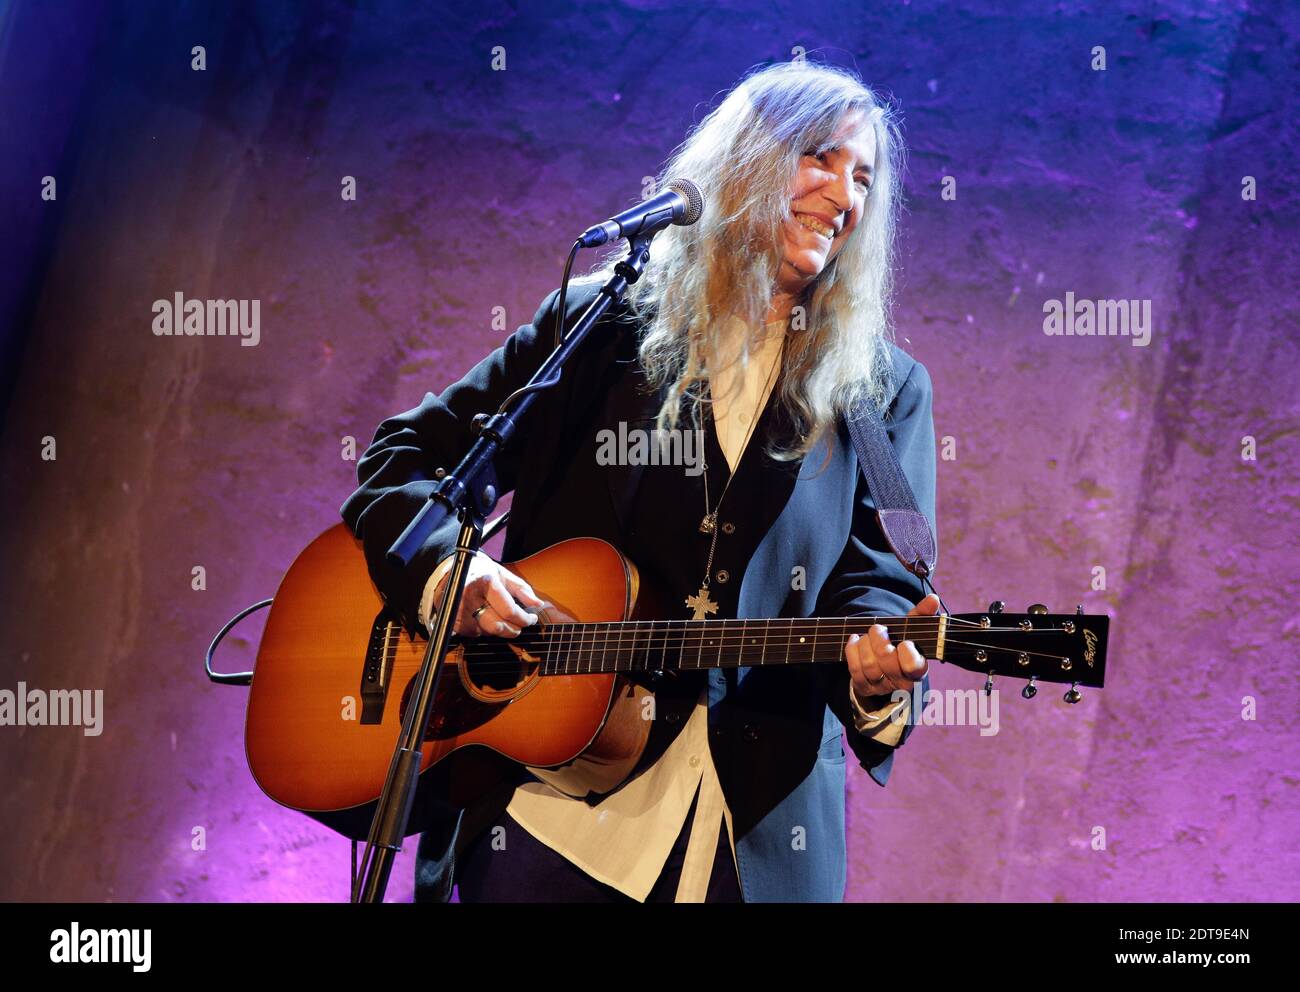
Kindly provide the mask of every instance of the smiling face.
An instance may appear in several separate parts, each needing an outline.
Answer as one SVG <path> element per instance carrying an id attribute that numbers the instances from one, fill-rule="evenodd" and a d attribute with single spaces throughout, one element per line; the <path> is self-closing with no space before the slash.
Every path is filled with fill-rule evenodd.
<path id="1" fill-rule="evenodd" d="M 826 150 L 809 149 L 800 157 L 799 167 L 790 189 L 792 217 L 784 222 L 782 232 L 782 261 L 777 278 L 778 292 L 797 297 L 816 279 L 841 249 L 860 221 L 874 176 L 876 141 L 873 129 L 865 126 L 861 113 L 843 119 Z"/>

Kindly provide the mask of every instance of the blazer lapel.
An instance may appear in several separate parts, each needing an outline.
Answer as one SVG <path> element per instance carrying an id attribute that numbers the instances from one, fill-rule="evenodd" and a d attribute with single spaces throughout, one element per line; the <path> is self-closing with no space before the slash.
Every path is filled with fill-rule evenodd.
<path id="1" fill-rule="evenodd" d="M 740 594 L 739 611 L 740 617 L 773 617 L 785 615 L 787 600 L 794 599 L 792 606 L 799 607 L 824 583 L 842 551 L 842 537 L 851 523 L 855 488 L 846 449 L 836 431 L 825 433 L 799 464 L 797 473 L 772 471 L 770 483 L 765 480 L 765 499 L 772 501 L 774 520 L 747 567 Z M 803 568 L 801 591 L 793 589 L 794 568 Z"/>

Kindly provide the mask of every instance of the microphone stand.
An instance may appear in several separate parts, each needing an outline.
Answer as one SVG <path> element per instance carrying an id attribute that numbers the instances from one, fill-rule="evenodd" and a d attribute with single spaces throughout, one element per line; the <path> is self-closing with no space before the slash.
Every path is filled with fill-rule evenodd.
<path id="1" fill-rule="evenodd" d="M 555 385 L 564 366 L 600 318 L 643 274 L 655 230 L 633 237 L 628 252 L 582 317 L 519 393 L 511 408 L 483 421 L 476 440 L 454 471 L 443 477 L 422 508 L 388 552 L 388 560 L 398 567 L 407 568 L 431 534 L 454 513 L 460 522 L 454 562 L 420 670 L 416 676 L 399 737 L 370 828 L 360 868 L 353 882 L 352 903 L 382 903 L 395 856 L 405 836 L 417 790 L 425 735 L 453 624 L 464 590 L 469 562 L 481 545 L 483 523 L 496 504 L 499 495 L 493 462 L 497 453 L 508 445 L 541 389 Z M 557 314 L 558 325 L 563 328 L 564 314 Z"/>

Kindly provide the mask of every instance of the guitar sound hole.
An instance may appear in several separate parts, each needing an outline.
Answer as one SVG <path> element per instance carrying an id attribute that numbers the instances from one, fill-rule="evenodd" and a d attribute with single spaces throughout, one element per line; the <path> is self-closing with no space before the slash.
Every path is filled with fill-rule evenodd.
<path id="1" fill-rule="evenodd" d="M 525 645 L 505 639 L 494 637 L 482 637 L 465 642 L 464 662 L 468 681 L 482 691 L 508 693 L 517 688 L 529 679 L 536 670 L 539 660 L 530 654 Z"/>

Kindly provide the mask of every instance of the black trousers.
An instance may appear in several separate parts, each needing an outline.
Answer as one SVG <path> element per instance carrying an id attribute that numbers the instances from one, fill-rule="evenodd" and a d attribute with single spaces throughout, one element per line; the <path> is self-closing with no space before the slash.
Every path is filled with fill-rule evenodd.
<path id="1" fill-rule="evenodd" d="M 504 811 L 463 853 L 456 863 L 455 879 L 460 903 L 533 902 L 560 903 L 564 902 L 633 903 L 637 901 L 589 876 L 569 860 L 545 846 Z M 706 902 L 742 902 L 741 892 L 724 821 L 720 828 Z M 691 810 L 661 873 L 646 902 L 674 902 L 697 805 L 693 799 Z M 492 850 L 491 839 L 496 826 L 505 828 L 506 846 L 501 850 Z"/>

